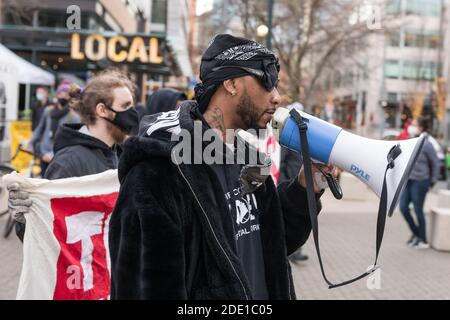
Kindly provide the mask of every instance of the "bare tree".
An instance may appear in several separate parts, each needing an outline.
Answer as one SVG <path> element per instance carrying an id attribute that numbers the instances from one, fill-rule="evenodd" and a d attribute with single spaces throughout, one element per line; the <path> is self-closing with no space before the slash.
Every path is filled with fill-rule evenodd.
<path id="1" fill-rule="evenodd" d="M 396 18 L 385 18 L 371 14 L 370 10 L 377 9 L 374 5 L 364 8 L 365 2 L 361 0 L 337 0 L 333 1 L 325 0 L 275 0 L 272 43 L 282 65 L 282 79 L 281 88 L 292 100 L 301 101 L 308 105 L 317 90 L 319 81 L 325 72 L 334 69 L 333 59 L 347 46 L 356 44 L 363 45 L 365 40 L 370 34 L 388 31 L 397 27 L 391 23 Z M 261 24 L 267 24 L 267 12 L 266 1 L 248 0 L 225 0 L 233 12 L 241 18 L 244 35 L 249 38 L 257 39 L 256 28 Z M 383 29 L 379 29 L 372 20 L 376 17 L 382 20 L 375 22 L 383 24 Z M 379 0 L 381 6 L 385 1 Z M 341 62 L 339 67 L 343 67 Z"/>

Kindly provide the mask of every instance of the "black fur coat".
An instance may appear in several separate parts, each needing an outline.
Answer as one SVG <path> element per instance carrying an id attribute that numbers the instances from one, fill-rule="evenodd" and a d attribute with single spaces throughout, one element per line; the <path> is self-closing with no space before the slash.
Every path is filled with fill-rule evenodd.
<path id="1" fill-rule="evenodd" d="M 171 160 L 170 153 L 174 145 L 166 134 L 157 132 L 149 136 L 145 134 L 146 122 L 154 123 L 155 116 L 141 122 L 144 132 L 138 137 L 130 138 L 125 144 L 119 165 L 120 193 L 110 223 L 109 240 L 111 260 L 111 299 L 253 299 L 244 271 L 234 247 L 234 237 L 232 219 L 226 218 L 229 213 L 223 191 L 212 169 L 206 164 L 190 165 L 186 164 L 176 165 Z M 306 241 L 311 231 L 307 205 L 306 191 L 295 180 L 281 184 L 277 189 L 271 179 L 267 179 L 264 185 L 258 188 L 255 193 L 261 211 L 260 226 L 267 285 L 270 299 L 295 299 L 295 295 L 291 272 L 287 257 Z M 181 110 L 168 116 L 176 118 L 177 126 L 189 130 L 194 126 L 191 108 L 196 104 L 189 102 L 182 105 Z"/>

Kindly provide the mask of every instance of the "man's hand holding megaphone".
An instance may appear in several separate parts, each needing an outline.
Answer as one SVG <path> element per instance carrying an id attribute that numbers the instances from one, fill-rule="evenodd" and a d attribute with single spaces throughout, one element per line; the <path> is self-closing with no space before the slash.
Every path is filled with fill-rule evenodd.
<path id="1" fill-rule="evenodd" d="M 325 174 L 332 175 L 336 179 L 338 171 L 336 167 L 332 165 L 326 165 L 319 163 L 313 163 L 312 167 L 314 179 L 314 192 L 319 193 L 325 189 L 329 186 Z M 298 181 L 301 186 L 306 189 L 307 188 L 305 175 L 304 170 L 304 166 L 302 166 L 298 175 Z"/>

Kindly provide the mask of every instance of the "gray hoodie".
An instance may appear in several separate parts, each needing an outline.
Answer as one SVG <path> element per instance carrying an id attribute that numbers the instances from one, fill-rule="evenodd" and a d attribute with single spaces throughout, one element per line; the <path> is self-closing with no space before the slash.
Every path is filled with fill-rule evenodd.
<path id="1" fill-rule="evenodd" d="M 438 180 L 439 176 L 440 167 L 441 165 L 435 150 L 429 141 L 427 136 L 423 147 L 420 153 L 412 171 L 409 180 L 421 180 L 430 179 L 431 183 L 434 183 Z"/>

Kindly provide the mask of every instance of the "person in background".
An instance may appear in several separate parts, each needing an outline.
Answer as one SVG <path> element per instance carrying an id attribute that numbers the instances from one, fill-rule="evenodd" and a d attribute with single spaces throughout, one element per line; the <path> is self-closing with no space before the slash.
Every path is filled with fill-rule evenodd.
<path id="1" fill-rule="evenodd" d="M 409 119 L 405 124 L 401 133 L 397 136 L 397 140 L 405 140 L 410 138 L 410 133 L 409 135 L 408 129 L 411 125 L 413 121 L 413 119 Z"/>
<path id="2" fill-rule="evenodd" d="M 66 123 L 59 129 L 55 139 L 54 147 L 55 155 L 48 168 L 44 177 L 50 180 L 82 176 L 100 173 L 110 169 L 118 169 L 118 154 L 120 150 L 120 144 L 123 143 L 133 129 L 138 126 L 138 115 L 134 108 L 133 89 L 132 82 L 120 72 L 108 70 L 97 75 L 90 80 L 84 90 L 73 84 L 69 92 L 71 108 L 77 111 L 81 117 L 83 123 L 71 124 Z M 26 225 L 25 224 L 24 214 L 28 213 L 31 201 L 26 193 L 20 191 L 17 185 L 10 186 L 9 205 L 14 218 L 17 222 L 16 227 L 16 233 L 22 241 Z"/>
<path id="3" fill-rule="evenodd" d="M 165 112 L 175 110 L 180 106 L 183 101 L 187 100 L 187 96 L 182 92 L 174 89 L 168 88 L 164 88 L 156 91 L 150 96 L 147 105 L 147 110 L 146 115 L 150 115 L 162 112 Z"/>
<path id="4" fill-rule="evenodd" d="M 417 249 L 424 249 L 429 248 L 426 235 L 426 223 L 423 209 L 426 196 L 430 188 L 437 182 L 439 175 L 439 161 L 437 157 L 436 152 L 426 136 L 424 144 L 411 173 L 408 181 L 400 199 L 400 209 L 412 233 L 412 235 L 406 244 Z M 408 128 L 410 138 L 416 137 L 422 134 L 428 135 L 429 123 L 425 117 L 418 120 L 414 120 Z M 417 221 L 417 225 L 411 214 L 409 205 L 412 201 Z"/>
<path id="5" fill-rule="evenodd" d="M 34 131 L 31 139 L 28 144 L 29 148 L 33 149 L 36 154 L 41 158 L 41 175 L 45 177 L 45 172 L 54 155 L 53 149 L 57 128 L 64 123 L 76 123 L 80 122 L 80 117 L 74 111 L 69 108 L 69 94 L 70 86 L 67 82 L 63 82 L 57 87 L 56 94 L 57 102 L 55 106 L 51 106 L 45 109 L 38 125 Z"/>
<path id="6" fill-rule="evenodd" d="M 50 106 L 52 104 L 50 103 L 48 95 L 49 95 L 48 88 L 43 86 L 41 86 L 36 89 L 36 100 L 31 104 L 32 115 L 31 120 L 32 118 L 32 130 L 34 131 L 38 125 L 46 107 Z"/>
<path id="7" fill-rule="evenodd" d="M 139 122 L 146 114 L 146 109 L 145 105 L 141 102 L 140 97 L 141 99 L 141 91 L 137 85 L 135 85 L 133 86 L 134 90 L 134 97 L 136 102 L 135 105 L 135 110 L 137 111 L 139 118 Z"/>

